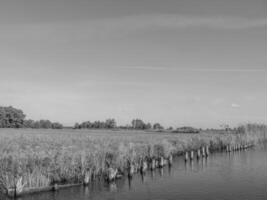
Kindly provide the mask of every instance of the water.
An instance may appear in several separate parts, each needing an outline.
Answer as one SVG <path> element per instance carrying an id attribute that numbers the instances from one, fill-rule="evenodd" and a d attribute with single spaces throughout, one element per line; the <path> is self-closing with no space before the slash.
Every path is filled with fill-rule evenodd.
<path id="1" fill-rule="evenodd" d="M 135 175 L 131 181 L 126 177 L 111 184 L 106 184 L 102 182 L 98 182 L 86 187 L 79 186 L 65 189 L 55 192 L 49 192 L 18 198 L 21 200 L 107 200 L 153 200 L 173 200 L 182 199 L 215 200 L 213 199 L 230 200 L 242 199 L 251 200 L 267 200 L 267 147 L 262 148 L 252 149 L 245 151 L 230 153 L 220 153 L 212 154 L 209 158 L 185 164 L 182 158 L 176 159 L 171 169 L 166 167 L 162 170 L 158 169 L 153 172 L 147 172 L 145 176 Z"/>

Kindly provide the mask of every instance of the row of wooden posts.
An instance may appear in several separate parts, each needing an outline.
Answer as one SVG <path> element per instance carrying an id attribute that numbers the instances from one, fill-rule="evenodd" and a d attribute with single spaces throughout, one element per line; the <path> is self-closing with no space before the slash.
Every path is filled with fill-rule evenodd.
<path id="1" fill-rule="evenodd" d="M 239 151 L 247 149 L 253 147 L 253 144 L 251 143 L 246 143 L 244 144 L 231 145 L 227 145 L 225 149 L 227 153 L 228 152 Z"/>
<path id="2" fill-rule="evenodd" d="M 128 177 L 132 177 L 133 175 L 139 171 L 144 174 L 147 170 L 153 170 L 157 168 L 162 168 L 166 165 L 171 166 L 173 162 L 173 156 L 171 153 L 166 159 L 162 156 L 161 156 L 157 158 L 153 158 L 141 159 L 139 163 L 137 164 L 133 162 L 128 161 L 128 165 L 127 169 Z M 207 158 L 210 154 L 210 146 L 207 145 L 195 150 L 186 151 L 184 154 L 184 160 L 185 162 L 189 161 L 193 161 L 196 156 L 197 161 L 198 160 L 202 158 Z M 230 145 L 226 145 L 223 149 L 227 152 L 236 151 L 245 149 L 249 148 L 253 146 L 253 144 L 249 143 L 244 143 L 246 144 Z M 106 176 L 106 180 L 108 181 L 112 181 L 121 176 L 123 175 L 119 173 L 117 169 L 109 168 L 108 168 Z"/>
<path id="3" fill-rule="evenodd" d="M 197 150 L 196 152 L 193 150 L 185 152 L 184 157 L 185 162 L 187 162 L 190 158 L 191 162 L 194 158 L 195 152 L 196 154 L 196 158 L 199 159 L 202 157 L 202 158 L 206 158 L 208 157 L 210 153 L 210 149 L 209 146 L 204 146 L 206 147 L 203 147 Z"/>
<path id="4" fill-rule="evenodd" d="M 162 156 L 161 156 L 157 158 L 154 157 L 145 159 L 143 158 L 141 159 L 139 163 L 128 161 L 127 166 L 127 173 L 129 178 L 131 178 L 135 173 L 139 172 L 142 174 L 149 170 L 154 170 L 157 168 L 162 168 L 167 165 L 170 166 L 172 165 L 173 161 L 173 155 L 171 154 L 166 158 L 165 158 Z M 113 169 L 112 167 L 109 167 L 106 172 L 106 176 L 105 176 L 107 181 L 110 182 L 124 175 L 117 169 Z"/>
<path id="5" fill-rule="evenodd" d="M 132 162 L 129 161 L 128 164 L 128 176 L 131 177 L 133 176 L 133 174 L 139 171 L 143 174 L 144 173 L 148 170 L 153 170 L 157 168 L 162 168 L 167 165 L 170 166 L 171 166 L 173 162 L 173 157 L 171 153 L 167 158 L 162 157 L 157 158 L 141 159 L 140 165 L 137 165 Z"/>

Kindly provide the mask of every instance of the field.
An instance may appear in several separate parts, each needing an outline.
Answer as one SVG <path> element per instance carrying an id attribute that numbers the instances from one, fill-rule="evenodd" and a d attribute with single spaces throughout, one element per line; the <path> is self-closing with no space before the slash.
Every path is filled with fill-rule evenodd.
<path id="1" fill-rule="evenodd" d="M 260 125 L 245 125 L 236 132 L 216 131 L 211 131 L 201 132 L 197 134 L 182 134 L 150 132 L 127 130 L 73 130 L 69 129 L 57 130 L 31 129 L 0 129 L 0 187 L 2 192 L 6 192 L 11 188 L 38 188 L 52 185 L 55 183 L 65 184 L 70 183 L 82 183 L 87 173 L 90 174 L 90 180 L 97 177 L 102 177 L 108 165 L 123 172 L 127 166 L 127 161 L 138 164 L 141 158 L 157 158 L 160 156 L 167 157 L 171 154 L 174 155 L 179 155 L 188 150 L 195 150 L 203 146 L 209 145 L 211 149 L 219 149 L 223 148 L 227 145 L 243 144 L 248 142 L 255 144 L 262 140 L 266 140 L 267 131 L 266 126 Z"/>

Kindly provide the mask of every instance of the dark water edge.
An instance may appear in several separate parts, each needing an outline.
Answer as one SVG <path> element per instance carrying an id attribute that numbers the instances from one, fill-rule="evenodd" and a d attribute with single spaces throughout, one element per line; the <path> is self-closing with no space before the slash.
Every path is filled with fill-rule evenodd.
<path id="1" fill-rule="evenodd" d="M 47 192 L 16 198 L 20 200 L 86 200 L 90 199 L 95 200 L 131 200 L 138 199 L 142 200 L 163 199 L 171 200 L 182 199 L 194 199 L 203 200 L 214 199 L 231 200 L 236 199 L 267 200 L 267 146 L 265 145 L 251 149 L 242 151 L 227 153 L 216 153 L 211 155 L 206 159 L 195 160 L 185 164 L 183 158 L 175 159 L 172 168 L 166 167 L 162 169 L 157 169 L 153 172 L 149 171 L 143 176 L 137 174 L 130 180 L 126 177 L 109 184 L 102 181 L 97 181 L 86 187 L 80 186 L 64 189 L 54 192 Z M 7 199 L 0 196 L 1 200 Z"/>

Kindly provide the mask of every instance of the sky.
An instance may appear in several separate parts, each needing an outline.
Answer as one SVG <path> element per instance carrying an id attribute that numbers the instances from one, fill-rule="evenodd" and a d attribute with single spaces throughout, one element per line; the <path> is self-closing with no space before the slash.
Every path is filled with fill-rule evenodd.
<path id="1" fill-rule="evenodd" d="M 35 120 L 44 119 L 61 122 L 65 125 L 72 125 L 76 122 L 102 120 L 113 117 L 119 125 L 129 124 L 133 118 L 140 118 L 153 123 L 159 122 L 165 126 L 191 126 L 203 128 L 217 128 L 224 123 L 233 126 L 248 122 L 267 123 L 267 95 L 266 91 L 267 81 L 267 0 L 112 0 L 0 0 L 0 106 L 11 105 L 24 111 L 27 117 Z"/>

